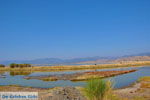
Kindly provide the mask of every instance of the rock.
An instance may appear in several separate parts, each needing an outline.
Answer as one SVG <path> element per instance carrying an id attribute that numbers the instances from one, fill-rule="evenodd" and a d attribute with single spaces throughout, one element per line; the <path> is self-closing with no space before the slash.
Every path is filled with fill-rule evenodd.
<path id="1" fill-rule="evenodd" d="M 52 95 L 54 96 L 50 97 L 52 98 L 48 100 L 86 100 L 82 94 L 81 95 L 80 91 L 73 87 L 61 87 L 63 88 L 53 91 Z"/>

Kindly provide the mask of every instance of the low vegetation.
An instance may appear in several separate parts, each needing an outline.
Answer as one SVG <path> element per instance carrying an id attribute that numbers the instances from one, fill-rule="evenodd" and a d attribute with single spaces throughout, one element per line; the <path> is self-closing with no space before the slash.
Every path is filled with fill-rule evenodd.
<path id="1" fill-rule="evenodd" d="M 10 68 L 20 68 L 27 67 L 31 67 L 31 64 L 20 64 L 12 63 L 11 65 L 10 63 Z"/>
<path id="2" fill-rule="evenodd" d="M 55 77 L 40 77 L 36 78 L 32 77 L 26 77 L 24 78 L 28 80 L 31 79 L 37 79 L 45 81 L 56 81 L 59 80 Z"/>
<path id="3" fill-rule="evenodd" d="M 57 78 L 53 77 L 48 77 L 50 78 L 44 78 L 40 80 L 47 81 L 57 81 Z"/>
<path id="4" fill-rule="evenodd" d="M 37 66 L 31 67 L 31 65 L 29 64 L 11 64 L 10 67 L 0 68 L 1 71 L 12 71 L 10 70 L 17 71 L 23 70 L 26 71 L 50 71 L 48 72 L 53 71 L 58 71 L 73 70 L 89 70 L 94 69 L 94 70 L 98 69 L 111 68 L 115 68 L 130 67 L 135 67 L 142 66 L 146 66 L 150 65 L 150 61 L 140 61 L 136 62 L 132 62 L 115 64 L 109 64 L 93 65 L 88 65 L 72 66 L 67 65 L 69 66 L 43 66 L 35 67 Z"/>
<path id="5" fill-rule="evenodd" d="M 136 92 L 133 87 L 129 87 L 121 90 L 124 90 L 121 95 L 114 91 L 119 91 L 113 89 L 113 82 L 108 80 L 109 81 L 105 81 L 100 79 L 93 79 L 89 80 L 84 88 L 82 87 L 77 87 L 78 91 L 79 90 L 81 91 L 78 93 L 83 93 L 83 95 L 81 96 L 88 98 L 86 99 L 80 99 L 83 100 L 149 100 L 150 96 L 149 95 L 149 88 L 145 88 L 139 87 L 141 88 L 137 88 Z M 57 87 L 50 89 L 52 88 L 44 89 L 39 88 L 23 87 L 15 85 L 11 85 L 9 86 L 0 86 L 0 91 L 11 91 L 15 92 L 22 91 L 35 91 L 39 92 L 40 96 L 43 97 L 48 97 L 53 95 L 51 94 L 56 90 L 57 92 L 59 88 L 60 92 L 60 93 L 64 93 L 64 88 L 62 89 L 61 87 Z M 139 82 L 150 82 L 150 76 L 146 76 L 139 79 Z M 74 95 L 74 91 L 70 91 L 73 92 L 68 94 Z M 66 90 L 65 88 L 65 93 L 67 93 Z M 131 93 L 130 91 L 135 91 Z M 44 100 L 46 99 L 41 99 Z M 69 87 L 68 89 L 70 89 Z M 141 90 L 142 88 L 142 92 Z M 44 94 L 46 95 L 43 95 Z M 63 95 L 64 97 L 64 94 Z"/>
<path id="6" fill-rule="evenodd" d="M 52 75 L 48 76 L 28 76 L 23 78 L 28 79 L 34 79 L 45 80 L 50 81 L 63 80 L 78 81 L 86 81 L 92 79 L 99 79 L 107 77 L 110 77 L 118 75 L 125 74 L 132 72 L 133 72 L 137 71 L 133 69 L 134 70 L 127 70 L 113 71 L 96 71 L 84 72 L 69 74 Z"/>
<path id="7" fill-rule="evenodd" d="M 21 75 L 30 75 L 32 73 L 29 71 L 10 71 L 10 75 L 12 76 Z"/>
<path id="8" fill-rule="evenodd" d="M 125 74 L 137 71 L 138 70 L 136 70 L 132 69 L 134 70 L 127 70 L 113 71 L 100 71 L 88 72 L 84 72 L 84 73 L 80 75 L 75 77 L 76 78 L 70 79 L 73 81 L 81 81 L 93 79 L 98 79 L 103 78 L 110 77 L 118 75 Z"/>
<path id="9" fill-rule="evenodd" d="M 141 81 L 150 82 L 150 76 L 144 76 L 146 77 L 142 77 L 138 80 Z"/>
<path id="10" fill-rule="evenodd" d="M 2 64 L 1 65 L 0 63 L 0 68 L 2 68 L 6 66 Z"/>
<path id="11" fill-rule="evenodd" d="M 144 76 L 146 77 L 142 77 L 138 80 L 141 82 L 141 88 L 150 88 L 150 76 Z"/>
<path id="12" fill-rule="evenodd" d="M 103 100 L 103 99 L 106 94 L 107 86 L 105 81 L 101 80 L 90 80 L 87 84 L 84 90 L 85 95 L 88 99 L 89 100 Z"/>
<path id="13" fill-rule="evenodd" d="M 70 80 L 73 81 L 84 81 L 92 79 L 97 79 L 104 78 L 102 76 L 98 75 L 90 75 L 85 74 L 78 76 Z"/>
<path id="14" fill-rule="evenodd" d="M 84 95 L 86 96 L 88 100 L 119 100 L 117 96 L 113 93 L 112 84 L 112 82 L 110 81 L 106 81 L 99 79 L 93 79 L 89 81 L 88 81 L 84 89 L 83 90 Z"/>
<path id="15" fill-rule="evenodd" d="M 150 87 L 146 85 L 145 87 L 142 86 L 142 82 L 143 84 L 144 82 L 148 84 L 149 84 L 150 80 L 150 76 L 145 76 L 147 77 L 143 77 L 139 79 L 141 84 L 140 88 L 137 88 L 136 93 L 133 87 L 131 87 L 123 89 L 121 89 L 125 91 L 123 92 L 124 91 L 119 91 L 123 93 L 121 94 L 119 94 L 114 91 L 117 91 L 113 89 L 113 85 L 111 81 L 106 81 L 99 79 L 93 79 L 87 82 L 86 86 L 80 91 L 83 91 L 83 93 L 87 99 L 88 100 L 149 100 L 150 96 L 149 97 L 149 92 L 150 90 L 149 89 Z M 128 92 L 130 91 L 134 91 L 134 93 Z M 130 89 L 133 88 L 133 90 Z"/>

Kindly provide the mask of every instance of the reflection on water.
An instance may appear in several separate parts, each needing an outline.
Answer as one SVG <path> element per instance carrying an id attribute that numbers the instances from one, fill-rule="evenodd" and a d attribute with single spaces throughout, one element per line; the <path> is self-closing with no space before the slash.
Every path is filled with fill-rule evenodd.
<path id="1" fill-rule="evenodd" d="M 22 72 L 16 72 L 10 71 L 12 72 L 6 72 L 2 74 L 6 75 L 6 78 L 0 78 L 0 85 L 15 85 L 28 86 L 33 87 L 48 88 L 64 86 L 84 86 L 85 84 L 85 82 L 74 82 L 66 80 L 50 81 L 45 81 L 34 79 L 28 80 L 24 79 L 24 77 L 29 76 L 43 76 L 48 75 L 65 74 L 72 74 L 77 72 L 81 72 L 90 71 L 88 70 L 83 70 L 79 71 L 70 71 L 54 72 L 33 72 L 35 73 L 29 72 L 20 71 Z M 139 77 L 146 76 L 150 76 L 150 67 L 141 67 L 137 68 L 136 69 L 138 69 L 138 71 L 130 73 L 117 76 L 109 78 L 106 79 L 110 79 L 114 81 L 115 82 L 114 86 L 116 87 L 114 88 L 119 88 L 130 85 L 132 83 L 136 81 Z M 100 69 L 97 71 L 110 70 L 122 70 L 135 69 L 135 68 L 125 68 L 122 68 L 118 69 Z"/>
<path id="2" fill-rule="evenodd" d="M 21 75 L 29 75 L 33 72 L 25 71 L 10 71 L 10 75 L 12 76 Z"/>
<path id="3" fill-rule="evenodd" d="M 0 71 L 0 75 L 3 75 L 5 72 L 4 71 Z"/>

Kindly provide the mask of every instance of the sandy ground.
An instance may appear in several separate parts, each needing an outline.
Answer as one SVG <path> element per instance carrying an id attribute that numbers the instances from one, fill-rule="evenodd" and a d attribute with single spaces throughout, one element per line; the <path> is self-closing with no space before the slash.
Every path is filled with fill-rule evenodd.
<path id="1" fill-rule="evenodd" d="M 12 86 L 0 86 L 0 92 L 8 92 L 6 91 L 11 92 L 38 92 L 39 96 L 39 100 L 86 100 L 84 96 L 82 94 L 79 88 L 80 87 L 58 87 L 46 89 L 40 88 L 24 87 L 14 85 Z M 150 100 L 150 81 L 141 81 L 136 83 L 131 86 L 121 89 L 114 90 L 114 92 L 119 98 L 123 98 L 120 100 Z M 141 97 L 145 99 L 133 99 L 136 97 Z"/>
<path id="2" fill-rule="evenodd" d="M 150 82 L 138 82 L 140 83 L 136 83 L 130 87 L 125 88 L 116 90 L 114 91 L 116 95 L 117 94 L 119 97 L 124 98 L 128 98 L 126 99 L 130 100 L 136 97 L 138 97 L 136 98 L 140 97 L 144 98 L 146 100 L 150 100 L 150 88 L 148 87 L 143 87 L 140 85 L 147 83 L 145 84 L 149 84 L 150 86 Z"/>
<path id="3" fill-rule="evenodd" d="M 58 87 L 46 89 L 40 88 L 23 87 L 17 86 L 13 86 L 14 85 L 10 86 L 0 86 L 0 92 L 38 92 L 39 98 L 38 100 L 86 100 L 85 98 L 79 90 L 80 89 L 78 89 L 74 87 Z"/>

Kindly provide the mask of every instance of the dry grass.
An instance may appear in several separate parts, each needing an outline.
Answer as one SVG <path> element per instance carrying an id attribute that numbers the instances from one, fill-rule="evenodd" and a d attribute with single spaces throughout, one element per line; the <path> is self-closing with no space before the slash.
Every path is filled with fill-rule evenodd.
<path id="1" fill-rule="evenodd" d="M 137 71 L 135 70 L 126 70 L 122 71 L 100 71 L 88 72 L 84 72 L 84 74 L 77 76 L 70 80 L 75 81 L 81 81 L 93 79 L 98 79 L 108 77 L 119 75 L 128 73 Z"/>
<path id="2" fill-rule="evenodd" d="M 133 99 L 123 98 L 118 99 L 120 100 L 147 100 L 143 97 L 137 97 L 139 96 L 135 97 Z"/>
<path id="3" fill-rule="evenodd" d="M 146 77 L 141 77 L 139 80 L 141 81 L 150 82 L 150 76 L 144 76 Z"/>
<path id="4" fill-rule="evenodd" d="M 141 84 L 141 88 L 150 88 L 150 83 L 146 83 L 142 82 Z"/>
<path id="5" fill-rule="evenodd" d="M 57 78 L 53 77 L 46 77 L 48 78 L 43 78 L 40 80 L 47 81 L 57 81 Z"/>
<path id="6" fill-rule="evenodd" d="M 126 67 L 143 66 L 150 65 L 150 61 L 136 61 L 132 62 L 134 61 L 130 62 L 123 63 L 119 64 L 121 63 L 115 64 L 109 64 L 93 65 L 88 65 L 72 66 L 48 66 L 44 67 L 46 66 L 35 67 L 19 68 L 9 68 L 11 67 L 0 68 L 0 71 L 57 71 L 72 70 L 78 70 L 93 69 L 97 69 L 112 68 L 117 68 Z"/>
<path id="7" fill-rule="evenodd" d="M 150 88 L 150 76 L 144 76 L 146 77 L 142 77 L 138 80 L 141 82 L 141 88 Z"/>
<path id="8" fill-rule="evenodd" d="M 89 100 L 121 100 L 118 96 L 113 93 L 113 86 L 112 81 L 109 80 L 107 81 L 97 79 L 95 80 L 91 79 L 93 80 L 88 81 L 86 87 L 81 90 L 83 93 L 88 99 Z"/>
<path id="9" fill-rule="evenodd" d="M 102 76 L 96 75 L 89 75 L 86 74 L 79 76 L 74 79 L 71 80 L 74 81 L 80 81 L 93 79 L 97 79 L 102 78 Z"/>

